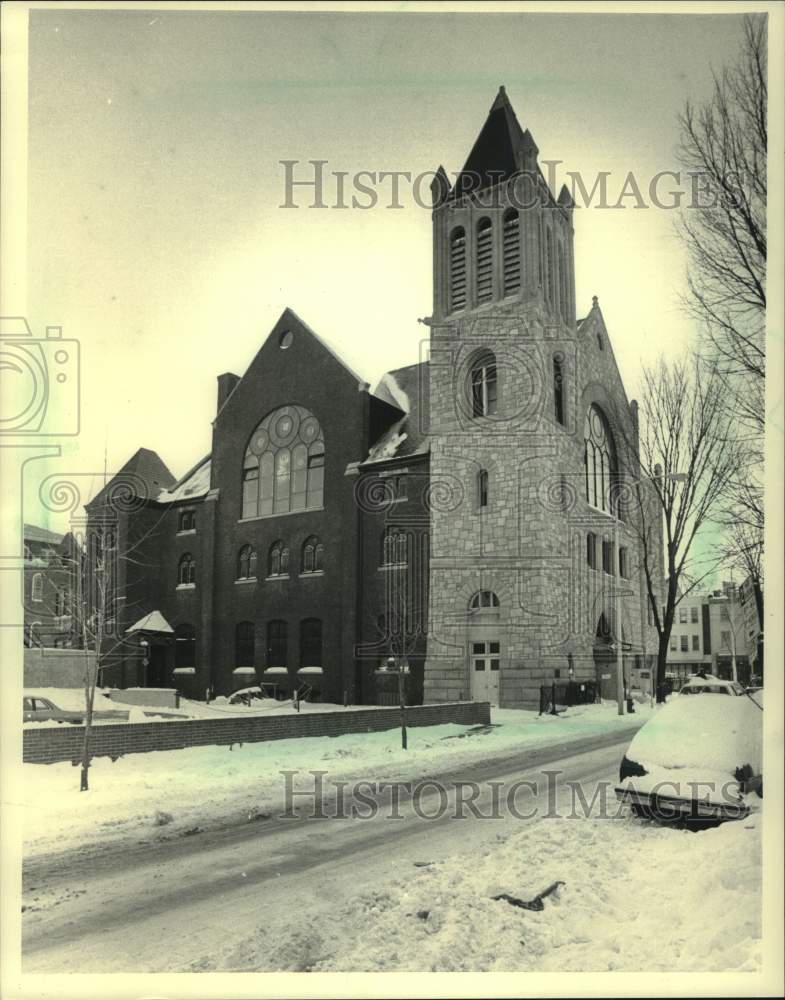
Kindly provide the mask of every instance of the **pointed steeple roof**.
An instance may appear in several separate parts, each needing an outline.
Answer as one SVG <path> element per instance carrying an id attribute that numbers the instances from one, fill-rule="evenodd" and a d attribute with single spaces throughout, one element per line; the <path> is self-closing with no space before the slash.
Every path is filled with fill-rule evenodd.
<path id="1" fill-rule="evenodd" d="M 520 152 L 528 145 L 536 146 L 528 131 L 525 136 L 510 102 L 503 84 L 499 90 L 484 124 L 453 189 L 455 194 L 459 196 L 473 190 L 481 190 L 513 175 L 521 166 Z"/>

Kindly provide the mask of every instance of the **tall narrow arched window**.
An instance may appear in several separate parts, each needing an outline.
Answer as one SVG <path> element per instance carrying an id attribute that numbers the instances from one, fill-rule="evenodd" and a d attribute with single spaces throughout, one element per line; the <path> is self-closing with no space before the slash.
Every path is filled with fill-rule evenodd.
<path id="1" fill-rule="evenodd" d="M 40 572 L 33 575 L 31 583 L 31 592 L 32 600 L 37 603 L 43 601 L 43 576 Z"/>
<path id="2" fill-rule="evenodd" d="M 554 413 L 556 421 L 564 426 L 565 423 L 565 403 L 564 380 L 564 362 L 563 357 L 559 352 L 553 356 L 553 381 L 554 403 Z"/>
<path id="3" fill-rule="evenodd" d="M 614 492 L 616 473 L 616 457 L 614 443 L 607 419 L 598 406 L 592 404 L 587 411 L 584 427 L 584 454 L 586 498 L 589 504 L 598 509 L 616 514 L 616 504 L 614 500 Z"/>
<path id="4" fill-rule="evenodd" d="M 493 270 L 492 223 L 490 218 L 484 217 L 478 221 L 476 236 L 476 265 L 475 269 L 476 301 L 480 304 L 491 301 L 493 290 Z"/>
<path id="5" fill-rule="evenodd" d="M 469 606 L 469 611 L 477 611 L 485 609 L 497 609 L 501 606 L 498 597 L 493 591 L 483 590 L 475 593 L 470 599 Z"/>
<path id="6" fill-rule="evenodd" d="M 257 561 L 257 555 L 255 549 L 249 545 L 245 545 L 240 550 L 238 556 L 238 564 L 237 579 L 251 579 L 256 577 Z"/>
<path id="7" fill-rule="evenodd" d="M 544 232 L 543 234 L 544 226 L 542 214 L 538 215 L 536 230 L 537 246 L 538 282 L 538 288 L 544 288 L 544 271 L 543 262 L 545 249 Z"/>
<path id="8" fill-rule="evenodd" d="M 287 667 L 288 663 L 287 636 L 287 623 L 282 620 L 270 620 L 267 626 L 267 668 L 280 667 Z"/>
<path id="9" fill-rule="evenodd" d="M 309 618 L 301 621 L 300 630 L 300 667 L 322 667 L 322 623 L 320 619 Z"/>
<path id="10" fill-rule="evenodd" d="M 478 506 L 481 510 L 488 507 L 488 474 L 487 470 L 480 470 L 477 475 L 477 498 Z"/>
<path id="11" fill-rule="evenodd" d="M 310 508 L 317 508 L 323 506 L 325 453 L 322 430 L 318 421 L 306 408 L 298 406 L 284 406 L 270 413 L 258 426 L 252 435 L 244 457 L 243 476 L 242 518 L 265 516 Z"/>
<path id="12" fill-rule="evenodd" d="M 183 623 L 176 626 L 174 632 L 175 649 L 174 654 L 175 669 L 191 668 L 195 667 L 196 649 L 195 628 L 192 624 Z"/>
<path id="13" fill-rule="evenodd" d="M 408 545 L 406 532 L 401 527 L 390 526 L 385 529 L 382 539 L 382 565 L 389 566 L 399 566 L 408 564 Z"/>
<path id="14" fill-rule="evenodd" d="M 559 298 L 559 310 L 562 318 L 566 323 L 568 320 L 568 282 L 564 250 L 561 242 L 558 247 Z"/>
<path id="15" fill-rule="evenodd" d="M 546 227 L 546 295 L 548 303 L 553 307 L 555 300 L 554 266 L 553 251 L 553 240 L 550 227 Z"/>
<path id="16" fill-rule="evenodd" d="M 466 306 L 466 235 L 463 227 L 456 227 L 450 235 L 449 246 L 450 255 L 449 264 L 449 311 L 453 312 L 462 309 Z"/>
<path id="17" fill-rule="evenodd" d="M 289 549 L 282 541 L 278 540 L 272 544 L 269 551 L 268 560 L 268 576 L 275 576 L 288 575 L 289 565 Z"/>
<path id="18" fill-rule="evenodd" d="M 255 631 L 253 622 L 248 621 L 244 621 L 237 624 L 236 628 L 235 643 L 235 667 L 253 667 L 255 664 Z"/>
<path id="19" fill-rule="evenodd" d="M 190 553 L 184 553 L 180 560 L 178 570 L 178 580 L 179 584 L 184 585 L 195 584 L 195 579 L 196 563 Z"/>
<path id="20" fill-rule="evenodd" d="M 305 542 L 303 546 L 301 572 L 306 573 L 314 573 L 321 572 L 323 568 L 323 546 L 319 539 L 315 536 L 310 536 Z"/>
<path id="21" fill-rule="evenodd" d="M 493 415 L 497 413 L 498 394 L 496 358 L 490 351 L 486 351 L 476 358 L 471 368 L 470 375 L 470 394 L 473 416 L 477 417 Z"/>
<path id="22" fill-rule="evenodd" d="M 520 217 L 517 209 L 509 209 L 505 214 L 503 220 L 503 293 L 504 297 L 516 294 L 520 290 L 521 277 Z"/>

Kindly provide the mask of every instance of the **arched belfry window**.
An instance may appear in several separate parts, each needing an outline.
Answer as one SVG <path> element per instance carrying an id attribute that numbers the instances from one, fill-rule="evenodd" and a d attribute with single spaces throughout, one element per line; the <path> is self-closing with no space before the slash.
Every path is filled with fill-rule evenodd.
<path id="1" fill-rule="evenodd" d="M 503 220 L 503 293 L 504 297 L 516 294 L 520 290 L 521 278 L 520 218 L 517 209 L 510 209 L 505 214 Z"/>
<path id="2" fill-rule="evenodd" d="M 258 426 L 252 435 L 245 454 L 243 469 L 243 493 L 242 518 L 284 513 L 310 508 L 318 508 L 323 505 L 325 452 L 322 430 L 318 421 L 308 410 L 300 406 L 284 406 L 270 413 Z"/>
<path id="3" fill-rule="evenodd" d="M 553 251 L 553 240 L 551 230 L 548 226 L 546 229 L 546 295 L 548 303 L 553 307 L 555 300 L 554 264 Z"/>
<path id="4" fill-rule="evenodd" d="M 560 243 L 558 249 L 559 298 L 559 309 L 562 319 L 568 323 L 568 284 L 564 250 Z"/>
<path id="5" fill-rule="evenodd" d="M 493 591 L 483 590 L 475 593 L 471 598 L 469 602 L 469 611 L 478 611 L 492 609 L 499 609 L 500 605 L 499 598 Z"/>
<path id="6" fill-rule="evenodd" d="M 479 305 L 491 301 L 493 292 L 493 263 L 492 240 L 492 223 L 490 218 L 484 217 L 478 221 L 476 236 L 476 300 Z"/>
<path id="7" fill-rule="evenodd" d="M 565 423 L 565 402 L 564 379 L 564 361 L 563 357 L 559 352 L 553 355 L 553 380 L 554 402 L 554 413 L 556 421 L 564 426 Z"/>
<path id="8" fill-rule="evenodd" d="M 472 413 L 474 417 L 490 416 L 497 413 L 498 395 L 497 368 L 496 359 L 493 353 L 489 351 L 485 351 L 476 358 L 471 367 L 470 374 L 470 394 Z"/>
<path id="9" fill-rule="evenodd" d="M 449 286 L 449 308 L 451 312 L 463 309 L 466 304 L 466 235 L 463 227 L 456 227 L 450 235 Z"/>
<path id="10" fill-rule="evenodd" d="M 615 514 L 616 505 L 613 499 L 613 489 L 617 471 L 615 447 L 607 418 L 598 406 L 592 404 L 587 411 L 584 427 L 584 437 L 585 453 L 584 457 L 585 473 L 586 499 L 592 507 Z"/>

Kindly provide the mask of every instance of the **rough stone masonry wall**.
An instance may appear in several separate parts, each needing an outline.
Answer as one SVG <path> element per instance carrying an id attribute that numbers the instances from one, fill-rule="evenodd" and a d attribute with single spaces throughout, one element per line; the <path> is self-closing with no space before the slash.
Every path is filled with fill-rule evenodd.
<path id="1" fill-rule="evenodd" d="M 602 571 L 601 540 L 614 538 L 614 520 L 588 506 L 585 496 L 583 449 L 584 417 L 590 403 L 597 403 L 611 420 L 624 420 L 629 435 L 632 419 L 598 309 L 579 334 L 549 323 L 534 301 L 524 308 L 496 310 L 435 330 L 431 362 L 431 403 L 434 434 L 431 451 L 432 529 L 431 596 L 428 659 L 425 677 L 425 701 L 439 701 L 470 696 L 468 645 L 475 637 L 501 640 L 500 702 L 507 707 L 537 705 L 540 684 L 567 673 L 570 653 L 577 680 L 595 677 L 593 649 L 598 622 L 603 612 L 616 633 L 614 589 L 619 579 Z M 622 620 L 626 639 L 636 651 L 656 649 L 653 632 L 647 628 L 637 543 L 628 526 L 618 526 L 619 543 L 628 549 L 629 576 L 621 585 Z M 499 413 L 496 419 L 471 420 L 460 400 L 472 355 L 483 345 L 495 352 L 499 374 Z M 563 355 L 565 374 L 565 425 L 555 421 L 551 371 L 554 352 Z M 478 590 L 493 590 L 500 599 L 499 611 L 467 615 L 469 599 Z M 475 484 L 479 469 L 489 471 L 489 507 L 479 511 Z M 599 569 L 590 569 L 586 560 L 586 532 L 597 534 Z"/>
<path id="2" fill-rule="evenodd" d="M 118 757 L 125 754 L 178 749 L 196 746 L 225 745 L 319 736 L 337 736 L 353 733 L 380 732 L 400 726 L 400 709 L 373 708 L 352 711 L 279 715 L 272 717 L 241 717 L 98 726 L 93 729 L 91 740 L 91 755 Z M 75 761 L 80 758 L 84 731 L 82 726 L 64 725 L 56 728 L 25 729 L 23 740 L 23 762 L 46 764 L 60 761 Z M 462 703 L 410 707 L 406 709 L 406 725 L 412 728 L 450 723 L 469 725 L 490 723 L 490 706 L 486 703 Z"/>

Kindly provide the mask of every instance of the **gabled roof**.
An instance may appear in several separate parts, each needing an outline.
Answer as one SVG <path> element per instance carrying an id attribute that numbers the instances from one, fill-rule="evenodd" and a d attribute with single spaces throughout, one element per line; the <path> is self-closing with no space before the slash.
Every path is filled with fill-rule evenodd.
<path id="1" fill-rule="evenodd" d="M 372 394 L 401 411 L 401 418 L 396 421 L 373 443 L 365 460 L 362 465 L 425 454 L 429 451 L 428 429 L 429 425 L 429 385 L 428 362 L 424 361 L 385 373 Z"/>
<path id="2" fill-rule="evenodd" d="M 172 628 L 160 612 L 156 610 L 146 615 L 126 630 L 126 634 L 138 632 L 174 633 Z"/>
<path id="3" fill-rule="evenodd" d="M 527 144 L 537 148 L 528 130 L 524 134 L 503 86 L 501 86 L 478 137 L 454 186 L 453 193 L 458 196 L 472 190 L 479 190 L 506 179 L 515 174 L 520 168 L 520 152 Z M 478 184 L 477 177 L 482 178 Z"/>
<path id="4" fill-rule="evenodd" d="M 126 488 L 133 490 L 136 496 L 142 496 L 147 499 L 156 499 L 162 490 L 171 488 L 176 482 L 175 478 L 157 453 L 149 449 L 140 448 L 86 506 L 92 507 L 100 504 L 109 490 L 116 481 L 122 482 Z"/>
<path id="5" fill-rule="evenodd" d="M 176 483 L 170 489 L 162 491 L 157 498 L 158 503 L 172 503 L 180 501 L 194 500 L 205 496 L 210 489 L 211 455 L 208 454 L 193 467 Z"/>
<path id="6" fill-rule="evenodd" d="M 25 542 L 35 542 L 55 545 L 59 545 L 64 536 L 61 534 L 53 532 L 47 529 L 25 523 L 23 527 L 23 536 Z"/>

